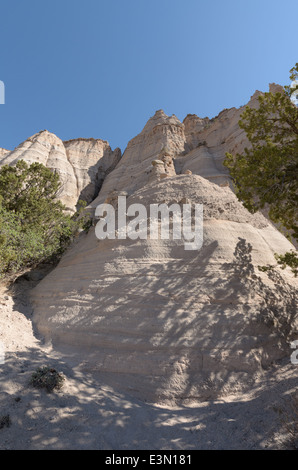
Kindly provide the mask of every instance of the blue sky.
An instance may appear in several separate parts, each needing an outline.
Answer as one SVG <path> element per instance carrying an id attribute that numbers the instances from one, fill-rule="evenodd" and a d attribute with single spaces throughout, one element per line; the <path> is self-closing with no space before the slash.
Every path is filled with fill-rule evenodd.
<path id="1" fill-rule="evenodd" d="M 298 60 L 297 41 L 298 0 L 97 0 L 0 0 L 0 78 L 5 84 L 6 105 L 0 105 L 0 147 L 12 149 L 25 139 L 42 129 L 47 129 L 65 140 L 78 137 L 92 137 L 107 140 L 113 148 L 120 146 L 123 152 L 128 141 L 141 131 L 148 119 L 161 107 L 168 115 L 175 114 L 181 121 L 189 112 L 204 117 L 215 117 L 223 108 L 238 107 L 247 102 L 256 89 L 267 91 L 269 83 L 289 84 L 289 71 Z"/>

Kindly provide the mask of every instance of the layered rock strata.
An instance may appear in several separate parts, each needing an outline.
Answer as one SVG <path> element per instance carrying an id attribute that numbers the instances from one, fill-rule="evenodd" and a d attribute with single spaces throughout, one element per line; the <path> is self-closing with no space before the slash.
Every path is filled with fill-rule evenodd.
<path id="1" fill-rule="evenodd" d="M 127 197 L 127 204 L 142 203 L 149 209 L 151 203 L 204 204 L 203 245 L 200 250 L 186 251 L 183 240 L 164 239 L 120 240 L 97 240 L 93 229 L 81 238 L 64 257 L 57 268 L 41 282 L 34 292 L 34 322 L 39 332 L 56 347 L 82 362 L 82 370 L 100 374 L 102 381 L 150 401 L 190 398 L 205 399 L 245 390 L 275 361 L 289 353 L 282 333 L 293 317 L 293 280 L 290 274 L 280 271 L 276 280 L 258 270 L 258 266 L 274 263 L 274 252 L 284 252 L 292 246 L 261 214 L 252 215 L 243 207 L 229 187 L 221 187 L 197 175 L 177 175 L 152 181 Z M 280 321 L 280 329 L 271 326 Z"/>
<path id="2" fill-rule="evenodd" d="M 64 350 L 73 361 L 80 361 L 82 370 L 99 374 L 103 381 L 144 399 L 152 401 L 190 398 L 207 399 L 247 390 L 270 365 L 284 357 L 290 357 L 289 338 L 298 332 L 295 292 L 296 282 L 291 272 L 279 269 L 262 272 L 259 267 L 276 264 L 274 253 L 284 253 L 294 247 L 262 214 L 251 215 L 237 199 L 230 187 L 230 179 L 223 162 L 226 152 L 241 153 L 248 144 L 245 134 L 237 125 L 244 107 L 224 110 L 216 118 L 210 119 L 188 114 L 182 123 L 175 115 L 167 116 L 161 109 L 151 117 L 140 133 L 129 142 L 122 157 L 119 149 L 112 151 L 107 142 L 93 139 L 79 139 L 63 142 L 53 134 L 43 131 L 31 137 L 12 152 L 2 152 L 1 163 L 13 164 L 19 159 L 39 161 L 60 174 L 63 184 L 60 197 L 69 208 L 74 208 L 79 198 L 83 198 L 89 203 L 88 210 L 94 215 L 97 206 L 102 203 L 112 204 L 118 218 L 118 196 L 125 196 L 126 205 L 141 204 L 147 209 L 145 220 L 150 225 L 150 206 L 156 203 L 183 209 L 185 205 L 203 204 L 203 245 L 196 250 L 187 250 L 183 238 L 150 238 L 150 229 L 147 237 L 98 240 L 94 225 L 87 233 L 82 233 L 57 266 L 33 291 L 34 322 L 38 332 L 57 349 Z M 249 101 L 249 106 L 257 106 L 259 91 Z M 170 213 L 169 226 L 173 225 L 174 219 Z M 273 84 L 270 90 L 279 91 L 278 86 Z"/>
<path id="3" fill-rule="evenodd" d="M 68 209 L 74 211 L 79 199 L 84 199 L 87 203 L 91 202 L 98 193 L 106 174 L 114 168 L 121 158 L 121 152 L 119 148 L 113 152 L 107 142 L 99 139 L 77 139 L 65 142 L 49 131 L 44 130 L 34 135 L 21 144 L 13 151 L 4 153 L 1 157 L 1 165 L 6 164 L 15 164 L 18 160 L 22 159 L 29 163 L 35 162 L 39 162 L 51 169 L 58 172 L 62 185 L 58 197 Z"/>
<path id="4" fill-rule="evenodd" d="M 0 158 L 4 157 L 8 152 L 9 154 L 9 150 L 8 150 L 1 148 L 0 149 Z"/>

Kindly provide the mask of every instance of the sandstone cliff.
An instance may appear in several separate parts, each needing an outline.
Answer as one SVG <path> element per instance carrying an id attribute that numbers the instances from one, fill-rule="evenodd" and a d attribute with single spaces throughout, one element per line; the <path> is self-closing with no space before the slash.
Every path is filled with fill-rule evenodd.
<path id="1" fill-rule="evenodd" d="M 9 154 L 9 150 L 8 150 L 1 148 L 0 149 L 0 158 L 1 158 L 7 154 L 8 152 Z"/>
<path id="2" fill-rule="evenodd" d="M 149 119 L 141 133 L 130 140 L 122 158 L 120 148 L 112 150 L 108 142 L 100 139 L 87 139 L 79 138 L 63 142 L 60 138 L 47 130 L 41 131 L 29 138 L 12 151 L 0 149 L 0 165 L 13 164 L 21 158 L 29 162 L 37 161 L 58 172 L 61 178 L 62 186 L 59 197 L 69 209 L 74 210 L 80 197 L 89 203 L 91 210 L 116 191 L 127 191 L 131 193 L 153 179 L 155 173 L 164 173 L 169 176 L 189 172 L 199 175 L 217 184 L 229 184 L 229 175 L 222 163 L 226 152 L 242 152 L 249 144 L 245 134 L 237 125 L 244 107 L 227 109 L 214 118 L 201 118 L 193 114 L 187 115 L 182 123 L 175 115 L 167 116 L 163 110 L 156 111 L 155 115 Z M 152 160 L 159 160 L 161 153 L 169 158 L 164 172 L 161 167 L 152 169 Z M 257 99 L 261 92 L 256 91 L 249 102 L 249 106 L 257 106 Z M 283 90 L 279 85 L 270 84 L 270 91 L 274 92 Z"/>
<path id="3" fill-rule="evenodd" d="M 33 291 L 34 322 L 38 332 L 55 348 L 66 351 L 73 361 L 79 361 L 83 371 L 92 371 L 107 383 L 149 400 L 192 398 L 205 399 L 248 389 L 273 363 L 289 354 L 288 339 L 297 329 L 295 301 L 295 280 L 290 272 L 281 270 L 265 273 L 259 271 L 258 266 L 275 263 L 274 252 L 284 253 L 293 246 L 262 214 L 251 215 L 237 199 L 230 187 L 230 178 L 222 163 L 226 152 L 241 152 L 248 144 L 245 134 L 237 124 L 244 107 L 224 110 L 213 120 L 188 114 L 182 123 L 175 115 L 167 116 L 161 109 L 152 116 L 139 134 L 129 142 L 122 157 L 119 149 L 112 151 L 107 142 L 90 139 L 78 139 L 65 142 L 47 131 L 36 134 L 2 158 L 2 163 L 13 163 L 19 158 L 41 162 L 60 172 L 64 185 L 60 196 L 72 209 L 80 196 L 89 202 L 88 210 L 93 214 L 98 203 L 109 202 L 117 209 L 117 196 L 126 196 L 127 204 L 140 203 L 147 207 L 152 203 L 203 204 L 204 212 L 203 246 L 199 250 L 187 251 L 182 240 L 145 239 L 129 240 L 97 240 L 93 226 L 87 234 L 82 233 L 57 266 Z M 260 92 L 256 92 L 248 103 L 255 107 Z"/>
<path id="4" fill-rule="evenodd" d="M 167 116 L 163 110 L 158 110 L 148 121 L 139 135 L 134 138 L 129 142 L 121 160 L 113 172 L 109 174 L 105 180 L 98 196 L 90 205 L 90 209 L 94 209 L 99 204 L 116 191 L 126 191 L 130 194 L 152 180 L 152 171 L 155 172 L 152 167 L 152 161 L 159 160 L 165 148 L 172 159 L 176 174 L 182 174 L 188 171 L 201 176 L 217 184 L 229 184 L 230 180 L 227 169 L 223 165 L 226 152 L 242 152 L 249 144 L 244 131 L 239 128 L 238 122 L 245 106 L 238 108 L 226 109 L 213 119 L 199 117 L 193 114 L 187 115 L 182 124 L 175 115 Z M 260 94 L 257 90 L 249 102 L 249 106 L 257 106 L 257 99 Z M 274 90 L 274 85 L 270 85 L 271 89 Z"/>
<path id="5" fill-rule="evenodd" d="M 287 354 L 286 343 L 278 330 L 270 326 L 278 321 L 285 332 L 294 314 L 291 276 L 281 272 L 277 281 L 258 271 L 257 265 L 274 264 L 274 251 L 284 252 L 292 246 L 261 214 L 251 215 L 246 211 L 229 188 L 222 188 L 197 175 L 177 175 L 149 183 L 127 198 L 127 204 L 140 202 L 146 205 L 163 202 L 180 202 L 187 199 L 204 205 L 204 244 L 200 250 L 186 251 L 181 240 L 97 240 L 93 229 L 78 242 L 64 257 L 58 266 L 34 291 L 35 323 L 38 331 L 57 348 L 76 354 L 84 362 L 83 369 L 96 371 L 104 382 L 132 392 L 141 398 L 152 400 L 179 398 L 206 398 L 247 389 L 271 363 Z M 273 288 L 275 307 L 280 310 L 276 318 L 268 296 Z"/>
<path id="6" fill-rule="evenodd" d="M 35 162 L 39 162 L 59 173 L 62 185 L 59 195 L 59 197 L 69 210 L 74 211 L 77 203 L 79 199 L 84 199 L 88 203 L 92 201 L 97 194 L 100 188 L 105 175 L 115 167 L 121 157 L 121 152 L 119 148 L 113 152 L 108 143 L 99 139 L 77 139 L 65 142 L 60 139 L 54 134 L 44 130 L 34 135 L 21 144 L 14 150 L 10 152 L 6 152 L 0 155 L 1 160 L 0 164 L 13 164 L 22 159 L 30 163 Z"/>

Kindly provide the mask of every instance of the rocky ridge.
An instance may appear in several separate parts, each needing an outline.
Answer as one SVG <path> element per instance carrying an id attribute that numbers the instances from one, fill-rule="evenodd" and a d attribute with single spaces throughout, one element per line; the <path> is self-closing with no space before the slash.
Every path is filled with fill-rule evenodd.
<path id="1" fill-rule="evenodd" d="M 189 115 L 181 123 L 175 115 L 167 116 L 161 109 L 151 117 L 139 134 L 129 142 L 122 157 L 119 148 L 113 152 L 107 142 L 93 139 L 77 139 L 65 142 L 47 131 L 40 132 L 3 157 L 1 162 L 13 164 L 19 158 L 41 162 L 60 172 L 64 183 L 60 198 L 72 209 L 82 195 L 87 200 L 89 212 L 93 215 L 99 203 L 110 203 L 117 209 L 117 196 L 125 196 L 127 205 L 141 203 L 148 208 L 152 204 L 202 204 L 204 209 L 203 246 L 200 250 L 187 251 L 182 239 L 97 240 L 94 225 L 87 233 L 82 233 L 57 266 L 32 292 L 34 325 L 47 343 L 80 363 L 81 370 L 97 374 L 106 383 L 153 402 L 184 399 L 203 400 L 245 391 L 263 377 L 264 371 L 289 355 L 289 338 L 298 333 L 295 303 L 295 280 L 290 272 L 279 270 L 273 273 L 260 273 L 258 266 L 275 263 L 274 252 L 283 253 L 294 247 L 262 214 L 251 215 L 237 199 L 230 186 L 230 178 L 222 163 L 226 152 L 241 152 L 249 144 L 238 123 L 243 108 L 228 108 L 212 119 Z M 256 92 L 248 103 L 255 107 L 260 92 Z"/>
<path id="2" fill-rule="evenodd" d="M 59 195 L 61 200 L 69 210 L 74 211 L 79 199 L 84 199 L 87 203 L 91 202 L 98 193 L 106 174 L 113 169 L 121 158 L 121 153 L 120 149 L 112 150 L 107 142 L 100 139 L 75 139 L 64 142 L 55 135 L 47 130 L 43 130 L 29 138 L 12 151 L 3 153 L 1 157 L 1 164 L 15 164 L 18 160 L 23 159 L 29 163 L 38 162 L 59 173 L 62 185 Z"/>

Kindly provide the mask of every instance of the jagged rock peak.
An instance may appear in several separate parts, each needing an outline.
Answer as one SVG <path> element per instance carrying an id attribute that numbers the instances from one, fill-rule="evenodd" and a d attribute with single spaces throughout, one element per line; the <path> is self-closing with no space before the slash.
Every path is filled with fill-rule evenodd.
<path id="1" fill-rule="evenodd" d="M 163 117 L 167 117 L 167 116 L 163 110 L 164 109 L 159 109 L 158 111 L 157 109 L 154 116 L 157 117 L 161 117 L 159 116 Z"/>
<path id="2" fill-rule="evenodd" d="M 162 109 L 161 110 L 157 110 L 154 115 L 148 121 L 142 131 L 141 134 L 148 133 L 152 131 L 156 126 L 163 125 L 172 125 L 180 127 L 183 127 L 183 125 L 180 121 L 174 114 L 170 116 L 166 115 Z"/>
<path id="3" fill-rule="evenodd" d="M 109 145 L 108 141 L 101 139 L 96 139 L 91 137 L 89 138 L 84 138 L 81 137 L 77 138 L 69 139 L 62 142 L 66 145 L 70 144 L 74 142 L 85 142 L 100 143 Z"/>
<path id="4" fill-rule="evenodd" d="M 11 151 L 3 148 L 0 148 L 0 158 L 4 156 L 5 155 Z"/>
<path id="5" fill-rule="evenodd" d="M 190 114 L 187 114 L 183 121 L 183 124 L 187 124 L 185 123 L 193 121 L 198 122 L 208 122 L 209 120 L 209 118 L 207 117 L 201 118 L 195 114 L 188 113 Z"/>
<path id="6" fill-rule="evenodd" d="M 203 129 L 208 125 L 210 121 L 208 117 L 202 118 L 199 117 L 195 114 L 189 114 L 184 118 L 183 123 L 186 136 L 187 138 L 188 134 L 191 134 L 195 132 L 199 132 Z"/>
<path id="7" fill-rule="evenodd" d="M 26 139 L 27 140 L 35 141 L 36 140 L 40 137 L 54 139 L 52 140 L 57 140 L 57 139 L 62 142 L 62 141 L 57 135 L 50 131 L 46 129 L 44 129 L 37 132 L 31 136 Z"/>
<path id="8" fill-rule="evenodd" d="M 269 86 L 269 92 L 274 93 L 284 93 L 284 89 L 281 85 L 274 83 L 270 83 Z"/>

